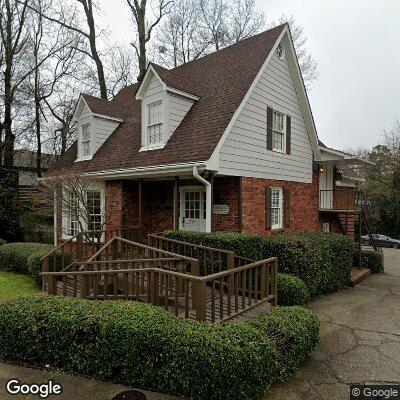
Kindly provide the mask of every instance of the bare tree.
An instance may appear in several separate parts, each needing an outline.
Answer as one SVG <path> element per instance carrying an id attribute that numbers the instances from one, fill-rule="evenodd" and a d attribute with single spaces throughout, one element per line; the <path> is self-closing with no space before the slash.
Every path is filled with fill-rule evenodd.
<path id="1" fill-rule="evenodd" d="M 30 29 L 30 40 L 32 51 L 32 64 L 34 68 L 31 78 L 27 83 L 27 89 L 32 96 L 34 101 L 34 128 L 36 139 L 36 168 L 38 177 L 42 177 L 42 117 L 46 118 L 43 109 L 43 104 L 48 98 L 52 96 L 56 84 L 64 77 L 69 75 L 74 66 L 71 62 L 75 55 L 76 51 L 75 49 L 76 43 L 75 35 L 71 35 L 59 26 L 57 31 L 55 31 L 53 25 L 43 18 L 43 12 L 51 6 L 51 0 L 36 0 L 36 8 L 41 12 L 35 13 Z"/>
<path id="2" fill-rule="evenodd" d="M 107 87 L 104 70 L 103 62 L 97 46 L 97 33 L 95 21 L 95 10 L 97 6 L 93 0 L 73 0 L 72 6 L 71 8 L 71 3 L 59 0 L 57 7 L 53 10 L 51 14 L 43 12 L 32 6 L 29 6 L 30 9 L 42 15 L 42 17 L 69 30 L 78 34 L 83 38 L 82 45 L 75 48 L 90 58 L 96 64 L 97 80 L 101 98 L 107 99 Z M 79 3 L 84 13 L 87 28 L 85 29 L 80 27 L 79 10 L 75 7 L 77 2 Z M 85 44 L 89 46 L 89 49 L 85 48 Z M 16 0 L 20 2 L 23 0 Z"/>
<path id="3" fill-rule="evenodd" d="M 14 147 L 15 137 L 12 127 L 12 110 L 15 99 L 15 92 L 22 83 L 33 70 L 30 70 L 21 72 L 21 67 L 17 64 L 18 58 L 22 53 L 27 41 L 26 21 L 27 17 L 27 0 L 21 3 L 11 0 L 5 0 L 1 2 L 0 25 L 0 33 L 3 53 L 2 55 L 4 66 L 3 87 L 3 123 L 2 121 L 0 132 L 4 131 L 4 139 L 2 147 L 3 153 L 3 165 L 9 168 L 13 168 Z"/>
<path id="4" fill-rule="evenodd" d="M 316 80 L 319 74 L 318 69 L 318 63 L 312 56 L 307 46 L 308 39 L 305 33 L 303 26 L 297 24 L 295 19 L 293 15 L 289 17 L 282 15 L 279 20 L 279 24 L 288 23 L 290 28 L 293 41 L 299 63 L 300 68 L 306 87 L 309 88 L 312 83 Z"/>
<path id="5" fill-rule="evenodd" d="M 161 62 L 168 66 L 176 66 L 196 59 L 201 56 L 220 49 L 228 45 L 235 43 L 259 32 L 265 23 L 264 14 L 256 9 L 255 0 L 235 0 L 231 1 L 221 0 L 176 0 L 169 15 L 159 31 L 157 45 Z"/>
<path id="6" fill-rule="evenodd" d="M 158 50 L 162 63 L 170 67 L 175 67 L 198 58 L 202 55 L 210 44 L 210 41 L 202 31 L 201 22 L 201 12 L 200 3 L 195 0 L 177 0 L 166 20 L 163 24 L 158 33 L 156 47 Z"/>
<path id="7" fill-rule="evenodd" d="M 148 42 L 150 41 L 153 30 L 160 22 L 163 16 L 169 12 L 169 7 L 173 2 L 173 0 L 158 0 L 157 11 L 153 22 L 149 23 L 147 14 L 148 10 L 148 4 L 147 0 L 126 0 L 127 3 L 132 13 L 133 19 L 136 26 L 137 36 L 137 41 L 131 43 L 134 48 L 138 59 L 139 71 L 138 81 L 142 81 L 147 68 L 147 64 L 146 47 Z"/>
<path id="8" fill-rule="evenodd" d="M 49 199 L 53 197 L 55 192 L 57 195 L 57 205 L 62 208 L 63 215 L 67 221 L 67 225 L 64 229 L 63 233 L 70 236 L 74 236 L 80 232 L 84 233 L 86 242 L 99 245 L 106 226 L 114 214 L 121 205 L 116 202 L 111 201 L 107 202 L 107 213 L 103 212 L 101 204 L 104 200 L 102 199 L 101 184 L 96 178 L 78 173 L 63 173 L 54 175 L 49 179 L 44 182 Z"/>

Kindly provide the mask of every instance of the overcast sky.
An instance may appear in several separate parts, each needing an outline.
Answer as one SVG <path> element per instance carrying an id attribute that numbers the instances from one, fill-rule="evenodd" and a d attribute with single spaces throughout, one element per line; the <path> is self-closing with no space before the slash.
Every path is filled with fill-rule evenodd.
<path id="1" fill-rule="evenodd" d="M 312 85 L 309 95 L 319 137 L 328 146 L 341 149 L 356 148 L 360 146 L 371 147 L 380 141 L 383 127 L 389 127 L 396 118 L 400 118 L 400 0 L 369 0 L 256 0 L 269 21 L 278 19 L 282 14 L 295 16 L 297 23 L 304 26 L 308 39 L 308 46 L 313 56 L 319 63 L 319 77 Z M 105 0 L 102 2 L 103 16 L 115 41 L 128 40 L 132 33 L 129 11 L 122 0 Z"/>

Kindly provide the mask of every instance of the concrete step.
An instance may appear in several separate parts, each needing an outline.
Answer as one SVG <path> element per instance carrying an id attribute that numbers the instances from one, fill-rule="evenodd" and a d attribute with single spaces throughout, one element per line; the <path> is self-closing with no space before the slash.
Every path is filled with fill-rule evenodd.
<path id="1" fill-rule="evenodd" d="M 354 287 L 354 286 L 360 282 L 369 275 L 371 274 L 371 270 L 367 268 L 352 268 L 351 281 L 350 285 Z"/>

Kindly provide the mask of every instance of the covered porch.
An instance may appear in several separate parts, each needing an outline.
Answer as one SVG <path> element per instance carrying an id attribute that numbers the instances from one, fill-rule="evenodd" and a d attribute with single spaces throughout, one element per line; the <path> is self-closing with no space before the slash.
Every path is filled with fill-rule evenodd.
<path id="1" fill-rule="evenodd" d="M 241 213 L 240 178 L 236 177 L 219 176 L 196 165 L 162 172 L 158 170 L 153 172 L 139 172 L 100 177 L 105 180 L 105 217 L 107 230 L 117 229 L 127 226 L 138 226 L 142 229 L 144 238 L 150 233 L 176 229 L 203 232 L 208 232 L 224 230 L 235 231 L 241 231 L 241 224 L 240 217 Z"/>

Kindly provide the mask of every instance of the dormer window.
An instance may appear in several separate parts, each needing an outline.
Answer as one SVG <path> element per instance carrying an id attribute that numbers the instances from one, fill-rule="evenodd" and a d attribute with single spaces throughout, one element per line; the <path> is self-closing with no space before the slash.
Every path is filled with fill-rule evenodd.
<path id="1" fill-rule="evenodd" d="M 147 142 L 149 147 L 153 147 L 162 144 L 163 140 L 163 136 L 162 111 L 162 102 L 158 101 L 147 105 Z"/>
<path id="2" fill-rule="evenodd" d="M 82 125 L 82 138 L 81 142 L 82 146 L 82 156 L 90 156 L 90 124 L 86 124 Z"/>

